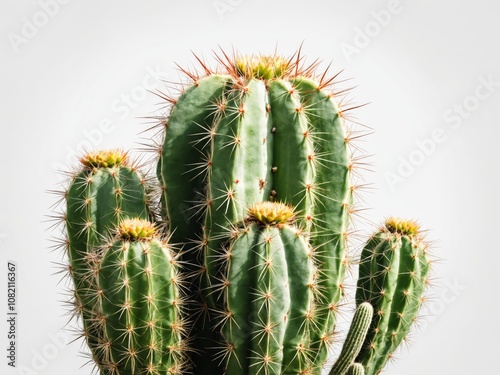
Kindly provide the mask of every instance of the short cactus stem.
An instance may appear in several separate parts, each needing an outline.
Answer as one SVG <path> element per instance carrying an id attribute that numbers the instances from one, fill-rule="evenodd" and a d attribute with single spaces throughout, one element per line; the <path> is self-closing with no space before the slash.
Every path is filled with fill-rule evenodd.
<path id="1" fill-rule="evenodd" d="M 364 302 L 358 306 L 354 315 L 351 325 L 340 354 L 331 371 L 330 370 L 330 375 L 343 375 L 347 373 L 361 349 L 372 320 L 373 314 L 373 308 L 370 303 Z"/>
<path id="2" fill-rule="evenodd" d="M 379 373 L 408 334 L 412 324 L 416 319 L 420 307 L 422 303 L 430 264 L 427 250 L 428 246 L 424 239 L 418 226 L 414 221 L 390 218 L 378 232 L 374 234 L 363 249 L 360 262 L 356 298 L 356 303 L 361 304 L 368 300 L 373 306 L 375 311 L 371 326 L 362 349 L 356 360 L 364 365 L 366 375 L 374 375 Z"/>
<path id="3" fill-rule="evenodd" d="M 353 363 L 349 368 L 347 374 L 348 375 L 365 375 L 365 373 L 363 365 L 359 363 Z"/>
<path id="4" fill-rule="evenodd" d="M 313 323 L 308 319 L 314 303 L 313 287 L 315 270 L 310 254 L 310 248 L 298 229 L 288 224 L 274 220 L 276 211 L 283 209 L 283 205 L 269 202 L 266 206 L 266 212 L 271 212 L 273 225 L 265 225 L 261 222 L 249 221 L 231 238 L 226 257 L 220 259 L 221 266 L 224 270 L 221 285 L 214 287 L 213 293 L 222 293 L 224 302 L 224 307 L 220 314 L 222 318 L 220 324 L 224 340 L 223 348 L 220 357 L 225 359 L 224 366 L 226 375 L 253 374 L 300 374 L 314 367 L 309 351 L 309 333 Z"/>
<path id="5" fill-rule="evenodd" d="M 150 234 L 153 224 L 141 219 L 130 219 L 121 223 L 116 237 L 113 242 L 103 247 L 103 252 L 96 263 L 97 271 L 93 279 L 95 304 L 83 307 L 93 310 L 98 319 L 87 323 L 96 331 L 100 331 L 97 348 L 93 348 L 93 355 L 102 374 L 180 374 L 185 365 L 186 347 L 183 337 L 187 329 L 181 313 L 182 299 L 180 288 L 181 283 L 172 249 L 154 232 Z"/>

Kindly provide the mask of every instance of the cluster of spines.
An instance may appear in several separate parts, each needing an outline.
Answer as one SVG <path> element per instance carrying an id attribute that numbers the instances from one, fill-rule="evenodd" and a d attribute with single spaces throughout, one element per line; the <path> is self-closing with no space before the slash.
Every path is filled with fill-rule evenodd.
<path id="1" fill-rule="evenodd" d="M 223 68 L 219 71 L 209 69 L 202 60 L 202 75 L 184 71 L 192 79 L 192 84 L 175 100 L 165 97 L 172 105 L 169 117 L 160 120 L 165 132 L 158 165 L 158 175 L 162 188 L 163 216 L 169 216 L 174 242 L 193 243 L 185 259 L 194 264 L 189 274 L 197 276 L 192 285 L 209 287 L 220 279 L 220 270 L 215 268 L 215 259 L 223 255 L 221 243 L 233 226 L 244 219 L 247 208 L 258 202 L 270 199 L 292 204 L 298 213 L 297 224 L 311 243 L 318 268 L 315 317 L 317 329 L 312 333 L 318 354 L 317 362 L 325 362 L 332 337 L 336 313 L 343 294 L 343 281 L 347 260 L 346 247 L 350 216 L 354 213 L 351 194 L 358 188 L 352 184 L 352 169 L 356 163 L 349 151 L 349 143 L 356 137 L 345 126 L 346 109 L 341 111 L 332 99 L 334 95 L 328 89 L 332 81 L 325 74 L 315 81 L 316 62 L 308 66 L 304 65 L 300 54 L 288 60 L 276 57 L 232 58 L 224 54 L 218 59 Z M 204 300 L 198 305 L 216 307 L 217 303 L 209 296 L 208 301 Z"/>
<path id="2" fill-rule="evenodd" d="M 126 219 L 120 225 L 115 237 L 87 258 L 89 287 L 88 295 L 93 297 L 84 303 L 84 308 L 94 314 L 86 322 L 88 331 L 96 333 L 93 357 L 101 373 L 107 375 L 138 374 L 165 375 L 176 375 L 184 373 L 186 366 L 186 354 L 187 346 L 184 338 L 186 326 L 183 317 L 184 298 L 181 294 L 182 284 L 175 257 L 170 246 L 152 230 L 153 226 L 149 221 L 138 219 Z"/>
<path id="3" fill-rule="evenodd" d="M 425 240 L 418 225 L 412 221 L 390 218 L 378 232 L 374 234 L 363 249 L 360 262 L 356 298 L 358 304 L 367 301 L 371 303 L 375 310 L 373 321 L 363 347 L 356 360 L 364 365 L 366 375 L 374 375 L 379 373 L 385 365 L 393 356 L 394 352 L 407 337 L 424 300 L 424 292 L 428 282 L 428 273 L 431 263 L 428 256 L 428 244 Z"/>

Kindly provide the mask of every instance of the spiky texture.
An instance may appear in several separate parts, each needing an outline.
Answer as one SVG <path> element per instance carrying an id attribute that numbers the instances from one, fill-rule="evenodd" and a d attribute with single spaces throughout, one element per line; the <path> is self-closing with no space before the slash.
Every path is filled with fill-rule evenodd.
<path id="1" fill-rule="evenodd" d="M 183 338 L 184 323 L 181 316 L 182 299 L 180 293 L 180 281 L 171 247 L 150 230 L 154 227 L 149 221 L 135 219 L 124 221 L 120 226 L 115 239 L 104 247 L 91 258 L 89 268 L 91 283 L 89 294 L 94 299 L 84 302 L 84 309 L 93 312 L 93 318 L 85 323 L 91 330 L 99 333 L 96 347 L 93 350 L 93 356 L 102 375 L 131 375 L 140 374 L 163 375 L 181 374 L 185 360 L 185 346 Z"/>
<path id="2" fill-rule="evenodd" d="M 374 308 L 374 317 L 363 347 L 356 361 L 362 363 L 367 375 L 374 375 L 379 373 L 391 357 L 396 349 L 408 334 L 422 303 L 430 264 L 427 254 L 428 246 L 424 240 L 417 224 L 412 221 L 391 218 L 387 221 L 381 230 L 373 235 L 362 251 L 359 269 L 359 276 L 357 285 L 356 302 L 360 304 L 366 301 L 370 302 Z"/>
<path id="3" fill-rule="evenodd" d="M 348 138 L 342 114 L 329 87 L 331 81 L 315 74 L 316 63 L 305 68 L 299 53 L 296 58 L 286 59 L 274 56 L 219 58 L 221 69 L 211 70 L 203 63 L 203 75 L 198 76 L 186 71 L 193 81 L 177 100 L 170 100 L 173 104 L 170 116 L 162 121 L 165 127 L 164 141 L 157 170 L 162 187 L 163 216 L 168 217 L 174 242 L 185 243 L 198 236 L 198 247 L 192 247 L 185 259 L 195 266 L 189 271 L 200 278 L 193 280 L 193 292 L 202 285 L 201 290 L 217 283 L 219 270 L 215 269 L 215 259 L 221 255 L 221 244 L 230 228 L 244 219 L 248 209 L 257 202 L 273 200 L 292 205 L 297 213 L 297 225 L 304 233 L 314 250 L 314 261 L 318 268 L 314 325 L 310 338 L 316 347 L 317 363 L 325 362 L 335 323 L 335 314 L 343 293 L 342 285 L 345 269 L 346 238 L 351 200 L 350 172 L 352 164 L 348 150 Z M 198 305 L 216 307 L 221 305 L 210 296 L 201 296 Z M 207 273 L 212 276 L 206 281 L 201 281 Z"/>
<path id="4" fill-rule="evenodd" d="M 120 221 L 127 217 L 149 218 L 148 197 L 145 186 L 145 179 L 138 171 L 136 167 L 128 163 L 127 154 L 119 150 L 105 150 L 86 154 L 81 160 L 82 167 L 74 176 L 65 195 L 66 199 L 65 219 L 67 238 L 67 251 L 69 262 L 70 273 L 72 277 L 77 306 L 84 319 L 84 325 L 95 317 L 88 311 L 82 306 L 88 306 L 95 297 L 90 291 L 89 259 L 93 257 L 95 249 L 101 245 L 116 227 Z M 84 334 L 91 349 L 95 349 L 98 339 L 98 332 L 94 332 L 91 328 L 85 327 Z"/>
<path id="5" fill-rule="evenodd" d="M 275 212 L 266 217 L 264 209 L 258 216 L 263 218 L 260 222 L 253 217 L 231 238 L 224 257 L 219 258 L 218 265 L 225 270 L 219 284 L 214 287 L 213 293 L 222 295 L 224 302 L 224 310 L 220 312 L 219 322 L 224 339 L 218 356 L 224 365 L 224 373 L 228 375 L 285 374 L 310 374 L 316 366 L 310 343 L 310 333 L 314 325 L 311 318 L 314 301 L 314 276 L 316 271 L 312 261 L 311 247 L 301 235 L 299 230 L 285 222 L 279 221 L 272 225 L 268 224 L 270 218 L 275 216 Z"/>
<path id="6" fill-rule="evenodd" d="M 348 371 L 347 374 L 350 375 L 365 375 L 365 373 L 363 365 L 359 363 L 355 363 L 350 366 Z"/>
<path id="7" fill-rule="evenodd" d="M 354 361 L 361 349 L 367 333 L 372 321 L 373 315 L 373 308 L 369 302 L 362 302 L 357 308 L 355 313 L 348 333 L 339 357 L 330 371 L 330 375 L 343 375 L 347 373 L 349 368 L 353 365 Z"/>

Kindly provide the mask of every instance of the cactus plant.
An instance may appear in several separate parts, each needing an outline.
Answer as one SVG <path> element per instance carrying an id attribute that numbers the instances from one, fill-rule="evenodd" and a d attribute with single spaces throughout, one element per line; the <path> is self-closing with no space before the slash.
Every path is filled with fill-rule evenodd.
<path id="1" fill-rule="evenodd" d="M 80 160 L 82 165 L 76 174 L 72 177 L 69 188 L 64 194 L 66 201 L 65 219 L 67 238 L 65 242 L 69 261 L 69 269 L 73 280 L 76 310 L 83 316 L 85 325 L 94 318 L 92 309 L 86 309 L 94 300 L 94 295 L 90 293 L 91 289 L 89 275 L 89 258 L 96 248 L 100 246 L 123 218 L 132 217 L 147 219 L 151 217 L 148 205 L 148 196 L 145 185 L 146 181 L 133 163 L 129 163 L 127 153 L 116 149 L 86 153 Z M 91 327 L 85 326 L 83 333 L 90 347 L 94 349 L 98 342 L 98 332 L 94 332 Z"/>
<path id="2" fill-rule="evenodd" d="M 332 80 L 316 73 L 317 63 L 305 67 L 300 52 L 290 60 L 275 56 L 218 56 L 220 67 L 212 70 L 200 59 L 202 75 L 183 70 L 192 80 L 177 98 L 159 95 L 171 104 L 169 115 L 160 117 L 161 130 L 157 174 L 161 208 L 153 207 L 144 178 L 127 160 L 127 154 L 116 150 L 88 153 L 81 161 L 83 165 L 66 192 L 66 243 L 77 308 L 83 318 L 84 334 L 101 375 L 178 374 L 318 375 L 324 372 L 337 321 L 336 314 L 344 294 L 343 282 L 347 265 L 347 236 L 355 187 L 352 180 L 353 156 L 348 145 L 353 137 L 345 124 L 345 110 L 340 109 L 330 85 Z M 427 245 L 418 226 L 412 221 L 389 219 L 364 247 L 359 268 L 356 297 L 357 308 L 345 342 L 330 375 L 376 375 L 406 336 L 419 310 L 429 268 Z M 175 255 L 165 239 L 183 247 Z M 194 346 L 187 352 L 187 340 Z"/>
<path id="3" fill-rule="evenodd" d="M 297 213 L 296 224 L 303 232 L 314 251 L 314 261 L 318 268 L 317 279 L 316 307 L 313 318 L 315 329 L 310 332 L 318 362 L 325 362 L 329 345 L 332 338 L 338 304 L 343 294 L 342 283 L 345 271 L 346 236 L 353 188 L 349 179 L 352 163 L 348 149 L 349 137 L 339 108 L 329 88 L 330 81 L 323 78 L 316 80 L 315 65 L 304 67 L 299 53 L 294 60 L 274 56 L 228 57 L 220 58 L 222 69 L 211 70 L 203 63 L 203 74 L 199 76 L 189 73 L 193 83 L 176 99 L 170 99 L 173 105 L 169 116 L 161 120 L 165 130 L 157 171 L 162 188 L 163 216 L 168 218 L 174 242 L 187 243 L 197 239 L 198 246 L 192 246 L 184 259 L 193 265 L 189 273 L 197 276 L 192 285 L 203 285 L 202 289 L 217 284 L 221 274 L 214 259 L 221 255 L 221 245 L 227 229 L 244 220 L 248 208 L 256 203 L 268 200 L 280 201 L 292 205 Z M 197 306 L 221 307 L 221 301 L 214 301 L 214 295 L 201 296 Z"/>
<path id="4" fill-rule="evenodd" d="M 430 264 L 427 253 L 428 245 L 424 239 L 418 225 L 412 221 L 390 218 L 378 232 L 374 234 L 362 251 L 359 269 L 359 275 L 356 293 L 356 302 L 359 304 L 367 301 L 373 305 L 375 312 L 373 320 L 363 348 L 358 356 L 357 361 L 363 364 L 367 375 L 378 374 L 396 349 L 407 336 L 421 306 Z"/>
<path id="5" fill-rule="evenodd" d="M 124 219 L 119 225 L 115 238 L 94 253 L 90 260 L 92 274 L 89 294 L 93 294 L 93 299 L 88 306 L 84 303 L 85 309 L 94 311 L 93 318 L 86 324 L 99 333 L 98 344 L 93 350 L 93 356 L 102 375 L 119 375 L 146 374 L 165 375 L 181 374 L 185 363 L 185 353 L 186 347 L 183 337 L 184 324 L 180 310 L 183 302 L 180 292 L 181 282 L 171 247 L 157 235 L 154 225 L 145 219 Z"/>

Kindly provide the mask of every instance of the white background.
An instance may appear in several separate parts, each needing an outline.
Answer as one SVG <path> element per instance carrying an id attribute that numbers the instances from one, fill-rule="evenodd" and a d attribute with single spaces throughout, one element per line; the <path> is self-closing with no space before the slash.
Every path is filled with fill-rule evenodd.
<path id="1" fill-rule="evenodd" d="M 401 350 L 398 360 L 387 368 L 386 374 L 452 374 L 495 373 L 500 323 L 497 314 L 499 248 L 495 241 L 499 222 L 495 214 L 498 210 L 498 116 L 494 112 L 500 97 L 499 6 L 487 0 L 397 1 L 265 1 L 261 0 L 115 1 L 34 1 L 2 0 L 0 7 L 1 88 L 0 193 L 0 366 L 1 374 L 89 374 L 78 343 L 56 346 L 52 340 L 66 341 L 72 334 L 64 328 L 63 285 L 58 283 L 53 262 L 61 262 L 61 254 L 50 252 L 50 237 L 59 235 L 58 230 L 47 230 L 46 216 L 55 198 L 46 192 L 57 187 L 61 179 L 56 171 L 74 160 L 81 147 L 137 147 L 138 133 L 146 128 L 144 117 L 156 112 L 160 100 L 144 88 L 165 90 L 162 80 L 179 80 L 175 62 L 185 67 L 194 62 L 191 50 L 211 61 L 212 51 L 219 46 L 247 53 L 272 53 L 277 45 L 280 53 L 290 56 L 303 41 L 303 54 L 332 64 L 332 73 L 345 69 L 340 78 L 351 79 L 344 86 L 357 86 L 349 97 L 353 104 L 371 103 L 353 112 L 359 121 L 375 131 L 360 143 L 369 158 L 372 172 L 361 172 L 372 189 L 364 195 L 367 209 L 357 227 L 367 233 L 389 214 L 417 218 L 429 232 L 436 258 L 434 288 L 409 349 Z M 6 268 L 8 259 L 18 266 L 18 369 L 10 369 L 6 363 Z M 426 155 L 418 146 L 426 146 Z"/>

